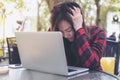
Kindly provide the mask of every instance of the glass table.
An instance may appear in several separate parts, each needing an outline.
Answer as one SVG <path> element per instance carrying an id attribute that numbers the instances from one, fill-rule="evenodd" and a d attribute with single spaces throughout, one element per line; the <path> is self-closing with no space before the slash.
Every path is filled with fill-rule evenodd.
<path id="1" fill-rule="evenodd" d="M 84 74 L 79 74 L 72 76 L 68 77 L 57 75 L 46 73 L 42 73 L 38 71 L 29 70 L 24 68 L 13 68 L 15 69 L 9 68 L 9 72 L 5 74 L 1 74 L 0 76 L 0 80 L 119 80 L 119 78 L 118 77 L 104 72 L 96 71 L 90 71 Z"/>

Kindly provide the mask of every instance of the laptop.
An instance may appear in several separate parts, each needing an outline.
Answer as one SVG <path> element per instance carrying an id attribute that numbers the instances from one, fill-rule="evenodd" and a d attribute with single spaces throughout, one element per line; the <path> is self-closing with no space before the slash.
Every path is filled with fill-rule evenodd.
<path id="1" fill-rule="evenodd" d="M 67 66 L 66 57 L 64 47 L 62 33 L 60 32 L 16 32 L 15 35 L 16 35 L 16 39 L 19 53 L 20 53 L 20 57 L 22 65 L 25 68 L 39 71 L 44 72 L 55 74 L 61 75 L 68 76 L 76 74 L 85 72 L 89 70 L 88 68 L 83 68 L 73 67 Z M 70 68 L 69 70 L 67 69 Z"/>

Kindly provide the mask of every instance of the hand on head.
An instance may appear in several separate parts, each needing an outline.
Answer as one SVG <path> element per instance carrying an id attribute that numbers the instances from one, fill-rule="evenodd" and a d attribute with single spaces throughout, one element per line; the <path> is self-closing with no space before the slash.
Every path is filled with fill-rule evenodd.
<path id="1" fill-rule="evenodd" d="M 74 2 L 67 2 L 65 3 L 61 3 L 55 6 L 54 7 L 51 12 L 52 13 L 51 18 L 52 29 L 57 31 L 58 30 L 59 32 L 59 28 L 58 27 L 60 26 L 58 26 L 61 21 L 64 20 L 68 22 L 72 27 L 73 30 L 76 31 L 80 28 L 84 27 L 83 21 L 84 23 L 84 21 L 81 9 L 81 7 L 79 6 L 80 5 Z"/>
<path id="2" fill-rule="evenodd" d="M 82 16 L 80 9 L 80 8 L 75 7 L 74 6 L 72 10 L 71 8 L 72 14 L 69 14 L 71 17 L 73 21 L 75 30 L 77 31 L 79 28 L 82 28 L 83 19 Z"/>

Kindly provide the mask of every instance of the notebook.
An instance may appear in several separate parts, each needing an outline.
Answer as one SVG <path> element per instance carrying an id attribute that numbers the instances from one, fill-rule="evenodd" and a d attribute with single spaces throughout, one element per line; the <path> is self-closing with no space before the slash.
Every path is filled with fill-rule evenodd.
<path id="1" fill-rule="evenodd" d="M 68 76 L 80 73 L 85 72 L 89 70 L 88 68 L 80 68 L 67 66 L 66 57 L 64 47 L 62 33 L 60 32 L 16 32 L 15 35 L 16 35 L 16 39 L 19 53 L 20 53 L 20 57 L 22 65 L 25 68 L 39 71 L 44 72 L 55 74 L 61 75 Z M 69 68 L 70 70 L 67 69 Z"/>

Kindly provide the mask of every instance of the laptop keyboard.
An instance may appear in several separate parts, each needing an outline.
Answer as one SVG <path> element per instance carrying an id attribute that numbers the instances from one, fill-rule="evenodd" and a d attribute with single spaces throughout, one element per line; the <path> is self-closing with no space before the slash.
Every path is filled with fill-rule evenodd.
<path id="1" fill-rule="evenodd" d="M 68 72 L 76 71 L 77 70 L 69 69 L 68 68 Z"/>

